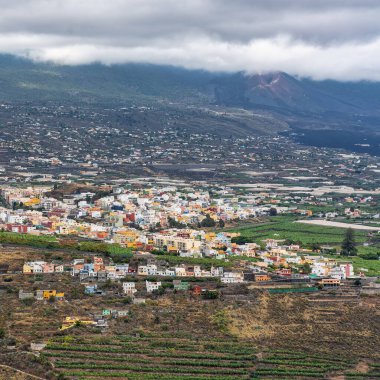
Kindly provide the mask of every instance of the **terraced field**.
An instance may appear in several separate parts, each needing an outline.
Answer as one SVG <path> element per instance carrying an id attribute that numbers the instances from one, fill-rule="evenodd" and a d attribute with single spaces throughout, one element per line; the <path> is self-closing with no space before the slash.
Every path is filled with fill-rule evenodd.
<path id="1" fill-rule="evenodd" d="M 302 353 L 277 350 L 260 353 L 247 341 L 242 341 L 232 338 L 225 339 L 219 338 L 211 338 L 199 339 L 181 334 L 167 336 L 163 333 L 145 335 L 141 337 L 131 336 L 79 338 L 68 337 L 56 338 L 50 342 L 42 354 L 52 362 L 55 368 L 65 379 L 94 379 L 106 378 L 139 380 L 144 379 L 176 380 L 235 379 L 323 379 L 334 374 L 346 374 L 351 378 L 371 378 L 379 373 L 378 368 L 372 368 L 370 373 L 362 374 L 355 372 L 355 363 L 327 355 L 307 355 Z"/>
<path id="2" fill-rule="evenodd" d="M 380 379 L 379 365 L 375 364 L 361 364 L 354 361 L 347 360 L 330 355 L 312 354 L 307 354 L 300 352 L 288 350 L 268 350 L 258 362 L 255 370 L 252 375 L 252 379 L 281 379 L 285 380 L 298 379 L 368 379 Z"/>
<path id="3" fill-rule="evenodd" d="M 264 239 L 270 238 L 275 239 L 290 239 L 290 240 L 302 242 L 302 244 L 310 244 L 314 243 L 321 244 L 325 244 L 340 245 L 344 237 L 345 229 L 334 227 L 330 227 L 297 223 L 294 222 L 294 218 L 280 216 L 278 217 L 273 217 L 270 222 L 253 226 L 232 229 L 233 231 L 240 232 L 242 236 L 245 236 L 253 239 L 256 243 L 260 243 Z M 368 231 L 355 231 L 356 240 L 359 244 L 367 240 Z"/>

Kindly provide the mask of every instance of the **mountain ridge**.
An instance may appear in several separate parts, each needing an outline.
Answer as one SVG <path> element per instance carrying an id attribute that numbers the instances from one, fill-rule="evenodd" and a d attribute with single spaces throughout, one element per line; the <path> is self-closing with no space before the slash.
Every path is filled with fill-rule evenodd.
<path id="1" fill-rule="evenodd" d="M 183 106 L 211 106 L 239 108 L 269 112 L 296 127 L 309 124 L 313 127 L 320 128 L 327 126 L 346 128 L 370 127 L 377 130 L 380 123 L 380 82 L 339 82 L 330 80 L 320 81 L 295 77 L 281 71 L 259 74 L 209 72 L 200 70 L 190 70 L 178 67 L 131 63 L 107 66 L 97 63 L 85 65 L 71 66 L 34 62 L 30 60 L 9 55 L 0 55 L 0 102 L 68 102 L 76 104 L 89 103 L 126 104 L 148 104 L 171 103 Z"/>

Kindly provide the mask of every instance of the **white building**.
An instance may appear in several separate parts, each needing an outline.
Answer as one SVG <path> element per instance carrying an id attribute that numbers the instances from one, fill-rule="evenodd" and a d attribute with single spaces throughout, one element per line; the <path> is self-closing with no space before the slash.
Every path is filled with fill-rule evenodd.
<path id="1" fill-rule="evenodd" d="M 128 295 L 133 296 L 137 291 L 135 282 L 123 282 L 122 284 L 123 288 L 123 292 Z"/>
<path id="2" fill-rule="evenodd" d="M 161 286 L 161 282 L 160 281 L 156 282 L 146 281 L 146 289 L 148 293 L 152 293 L 154 290 L 158 290 Z"/>
<path id="3" fill-rule="evenodd" d="M 221 282 L 224 283 L 240 283 L 244 282 L 244 276 L 243 272 L 237 271 L 232 271 L 230 272 L 224 272 L 222 277 L 221 278 Z"/>

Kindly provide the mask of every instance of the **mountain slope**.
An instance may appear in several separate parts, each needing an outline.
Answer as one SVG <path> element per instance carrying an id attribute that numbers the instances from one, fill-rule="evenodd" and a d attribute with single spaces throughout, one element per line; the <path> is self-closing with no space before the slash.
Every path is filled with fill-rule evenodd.
<path id="1" fill-rule="evenodd" d="M 262 106 L 274 108 L 281 110 L 320 113 L 333 111 L 354 114 L 378 115 L 380 110 L 380 84 L 367 82 L 347 83 L 332 81 L 323 81 L 319 82 L 306 79 L 297 79 L 283 72 L 267 73 L 248 76 L 239 73 L 214 80 L 216 98 L 218 103 L 228 106 L 241 106 L 250 108 Z"/>
<path id="2" fill-rule="evenodd" d="M 146 64 L 130 64 L 106 66 L 99 64 L 72 66 L 63 66 L 46 63 L 35 63 L 28 60 L 6 55 L 0 55 L 0 101 L 10 100 L 33 101 L 63 100 L 97 102 L 95 101 L 123 101 L 128 100 L 137 102 L 141 100 L 148 101 L 159 101 L 163 99 L 179 101 L 203 102 L 210 98 L 213 99 L 213 94 L 209 85 L 210 80 L 215 75 L 201 71 L 191 71 L 179 68 Z"/>
<path id="3" fill-rule="evenodd" d="M 46 63 L 38 63 L 7 55 L 0 55 L 0 101 L 32 101 L 121 102 L 125 101 L 136 102 L 159 102 L 163 101 L 204 106 L 215 104 L 230 107 L 264 109 L 291 117 L 321 115 L 328 118 L 332 115 L 358 115 L 380 117 L 380 83 L 360 82 L 315 81 L 308 79 L 298 79 L 282 72 L 254 75 L 217 73 L 146 64 L 128 64 L 107 66 L 99 64 L 72 66 L 63 66 Z"/>

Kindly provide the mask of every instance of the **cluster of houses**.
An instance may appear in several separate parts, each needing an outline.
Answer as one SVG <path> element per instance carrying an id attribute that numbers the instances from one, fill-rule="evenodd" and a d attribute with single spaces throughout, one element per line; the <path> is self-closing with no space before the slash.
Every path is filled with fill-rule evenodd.
<path id="1" fill-rule="evenodd" d="M 0 227 L 8 231 L 38 235 L 45 234 L 75 235 L 90 238 L 123 243 L 124 238 L 123 233 L 129 225 L 137 226 L 143 231 L 148 231 L 153 229 L 173 227 L 176 223 L 185 226 L 200 226 L 205 219 L 207 215 L 216 223 L 223 223 L 233 220 L 243 220 L 262 215 L 266 215 L 275 207 L 276 213 L 293 212 L 311 216 L 312 211 L 300 210 L 295 207 L 286 207 L 278 205 L 280 200 L 272 197 L 265 193 L 243 197 L 237 197 L 231 189 L 210 195 L 209 191 L 201 190 L 180 190 L 174 186 L 145 188 L 141 190 L 130 190 L 122 188 L 116 188 L 109 190 L 109 194 L 98 199 L 93 192 L 80 192 L 76 194 L 65 195 L 61 201 L 47 195 L 53 188 L 46 186 L 35 186 L 26 188 L 6 187 L 1 189 L 0 194 L 9 207 L 0 207 Z"/>
<path id="2" fill-rule="evenodd" d="M 30 292 L 20 289 L 19 292 L 19 299 L 23 300 L 28 299 L 35 299 L 38 301 L 47 300 L 51 300 L 53 299 L 59 301 L 64 299 L 65 295 L 65 293 L 56 291 L 55 289 L 39 290 L 34 291 Z"/>
<path id="3" fill-rule="evenodd" d="M 229 283 L 233 282 L 238 283 L 244 280 L 242 271 L 226 271 L 222 266 L 218 267 L 211 267 L 210 270 L 202 269 L 201 265 L 187 265 L 183 264 L 172 267 L 161 266 L 154 263 L 148 263 L 145 265 L 139 265 L 133 266 L 127 263 L 119 264 L 112 264 L 114 263 L 105 264 L 102 257 L 93 257 L 91 263 L 85 262 L 85 259 L 74 259 L 71 263 L 63 264 L 57 264 L 41 261 L 25 262 L 23 266 L 23 274 L 48 274 L 55 273 L 70 272 L 72 276 L 78 276 L 81 282 L 100 282 L 108 280 L 123 280 L 127 275 L 146 276 L 177 277 L 220 278 L 222 282 Z"/>
<path id="4" fill-rule="evenodd" d="M 94 256 L 90 259 L 75 259 L 71 262 L 66 264 L 41 261 L 26 262 L 23 267 L 23 273 L 28 274 L 70 273 L 74 277 L 78 278 L 81 283 L 85 284 L 85 295 L 103 294 L 102 288 L 98 288 L 98 283 L 109 281 L 121 282 L 124 294 L 133 296 L 137 290 L 135 281 L 125 281 L 126 277 L 134 276 L 135 277 L 172 278 L 174 288 L 182 289 L 187 286 L 180 279 L 193 277 L 214 280 L 218 280 L 223 284 L 236 284 L 249 282 L 264 283 L 283 279 L 292 280 L 319 279 L 324 278 L 334 279 L 339 281 L 354 277 L 353 265 L 349 262 L 343 262 L 317 255 L 303 255 L 294 251 L 290 253 L 286 250 L 282 253 L 283 247 L 275 246 L 276 242 L 268 241 L 272 246 L 271 255 L 258 256 L 258 260 L 253 263 L 248 262 L 240 263 L 236 269 L 225 269 L 223 265 L 206 269 L 199 265 L 192 265 L 180 264 L 170 267 L 165 260 L 159 260 L 159 256 L 154 257 L 149 255 L 144 264 L 123 263 L 117 264 L 111 262 L 105 263 L 102 257 Z M 161 285 L 161 281 L 152 281 L 147 279 L 145 283 L 147 294 L 159 289 Z M 310 269 L 308 273 L 298 273 L 294 268 L 294 264 L 301 265 L 308 264 Z"/>
<path id="5" fill-rule="evenodd" d="M 332 202 L 332 198 L 307 195 L 303 197 L 294 195 L 265 192 L 238 197 L 232 188 L 210 191 L 192 188 L 180 189 L 175 186 L 157 187 L 147 187 L 137 190 L 119 187 L 100 188 L 108 195 L 98 198 L 94 192 L 84 191 L 63 196 L 61 200 L 48 196 L 53 189 L 49 186 L 9 187 L 0 188 L 0 195 L 9 207 L 0 207 L 0 228 L 17 233 L 74 235 L 119 243 L 144 243 L 144 235 L 134 228 L 131 232 L 127 227 L 132 226 L 146 232 L 155 229 L 166 229 L 178 225 L 199 227 L 208 215 L 215 223 L 223 223 L 235 220 L 244 220 L 270 214 L 274 209 L 276 213 L 290 213 L 299 215 L 312 216 L 312 211 L 291 205 L 293 204 L 315 204 Z M 358 217 L 364 214 L 356 205 L 373 201 L 371 196 L 359 198 L 346 198 L 341 201 L 354 204 L 352 208 L 346 208 L 341 216 Z M 333 218 L 340 215 L 336 212 L 319 216 Z M 131 242 L 133 233 L 137 235 Z"/>

